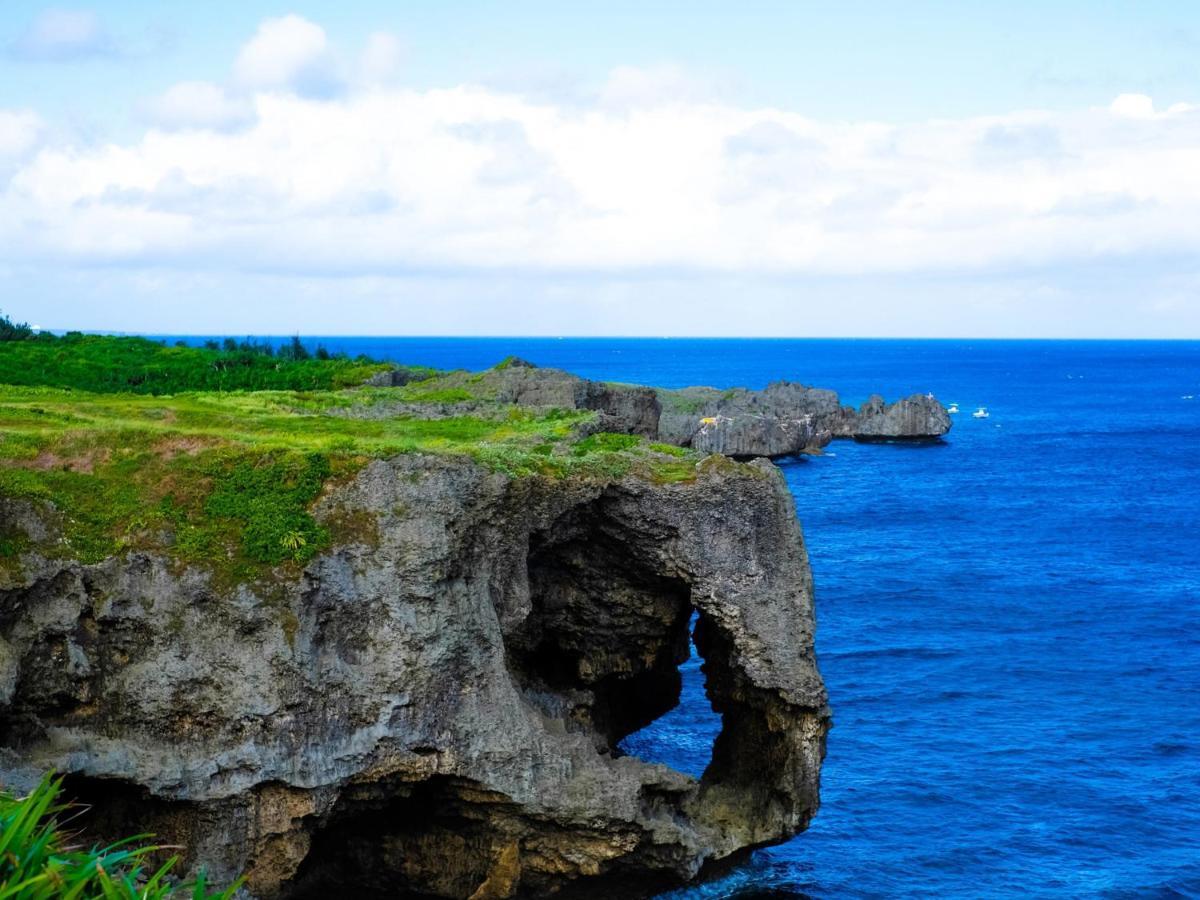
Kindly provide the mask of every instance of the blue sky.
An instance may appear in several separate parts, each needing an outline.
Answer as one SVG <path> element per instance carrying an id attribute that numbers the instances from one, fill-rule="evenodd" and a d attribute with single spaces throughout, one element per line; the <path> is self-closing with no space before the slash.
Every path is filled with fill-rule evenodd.
<path id="1" fill-rule="evenodd" d="M 889 3 L 330 3 L 109 3 L 75 6 L 8 0 L 0 11 L 0 308 L 45 326 L 189 332 L 908 335 L 1200 337 L 1200 109 L 1200 5 L 1185 3 Z"/>

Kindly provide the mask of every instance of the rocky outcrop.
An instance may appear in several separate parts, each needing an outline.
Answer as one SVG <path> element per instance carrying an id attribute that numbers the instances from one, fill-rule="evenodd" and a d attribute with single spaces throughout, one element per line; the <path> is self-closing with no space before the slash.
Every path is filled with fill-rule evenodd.
<path id="1" fill-rule="evenodd" d="M 936 438 L 949 432 L 952 423 L 947 410 L 931 395 L 918 394 L 887 405 L 880 395 L 873 395 L 859 410 L 852 435 L 855 439 L 865 441 L 924 440 Z"/>
<path id="2" fill-rule="evenodd" d="M 401 896 L 484 898 L 555 896 L 638 897 L 693 877 L 707 864 L 792 836 L 814 815 L 829 712 L 814 658 L 811 578 L 793 502 L 780 473 L 764 461 L 743 465 L 709 456 L 691 483 L 659 484 L 640 478 L 513 479 L 460 458 L 409 455 L 375 462 L 318 501 L 317 518 L 356 516 L 359 537 L 316 556 L 299 574 L 231 585 L 153 554 L 134 552 L 91 565 L 24 554 L 17 569 L 0 571 L 0 780 L 21 787 L 50 767 L 68 774 L 67 791 L 95 803 L 94 836 L 152 830 L 220 881 L 244 871 L 256 897 Z M 693 614 L 711 702 L 724 723 L 701 779 L 619 754 L 617 741 L 675 705 Z M 49 508 L 5 501 L 6 528 L 30 532 L 57 528 Z"/>
<path id="3" fill-rule="evenodd" d="M 767 456 L 771 457 L 820 451 L 832 438 L 850 438 L 866 441 L 939 441 L 951 428 L 950 418 L 943 406 L 931 395 L 917 395 L 888 405 L 876 394 L 858 410 L 841 405 L 836 392 L 780 380 L 760 392 L 740 388 L 723 391 L 704 387 L 657 391 L 662 409 L 659 422 L 660 440 L 739 457 Z"/>
<path id="4" fill-rule="evenodd" d="M 938 441 L 950 430 L 951 420 L 944 407 L 931 395 L 915 395 L 887 406 L 877 394 L 858 410 L 840 404 L 837 392 L 785 381 L 774 382 L 762 391 L 700 387 L 668 390 L 587 380 L 562 370 L 538 367 L 521 359 L 511 359 L 503 365 L 474 375 L 463 372 L 444 374 L 437 384 L 467 385 L 480 398 L 444 403 L 432 410 L 430 404 L 410 401 L 354 409 L 351 414 L 380 417 L 389 415 L 448 416 L 478 413 L 508 404 L 543 410 L 554 408 L 597 411 L 589 430 L 633 434 L 680 446 L 741 458 L 776 457 L 819 452 L 835 437 L 869 441 Z M 387 372 L 371 383 L 385 384 Z"/>
<path id="5" fill-rule="evenodd" d="M 766 457 L 772 458 L 815 451 L 825 446 L 829 440 L 829 432 L 819 433 L 814 429 L 810 418 L 795 419 L 763 415 L 743 415 L 727 416 L 719 415 L 701 418 L 696 431 L 680 443 L 703 452 L 718 453 L 737 458 Z"/>
<path id="6" fill-rule="evenodd" d="M 596 430 L 619 432 L 653 438 L 657 437 L 660 408 L 655 391 L 651 388 L 588 380 L 558 369 L 538 367 L 521 359 L 511 359 L 506 366 L 483 373 L 479 383 L 484 390 L 490 389 L 495 401 L 540 409 L 550 408 L 594 410 L 599 413 L 595 426 Z"/>
<path id="7" fill-rule="evenodd" d="M 508 404 L 542 412 L 553 409 L 590 410 L 598 414 L 590 426 L 590 430 L 631 434 L 651 438 L 657 438 L 660 408 L 656 392 L 652 388 L 588 380 L 559 369 L 539 367 L 518 358 L 511 358 L 501 365 L 478 373 L 459 371 L 443 373 L 434 381 L 426 399 L 418 393 L 413 399 L 351 407 L 341 411 L 345 415 L 364 418 L 381 418 L 404 415 L 426 418 L 441 418 L 466 415 L 494 415 Z M 404 369 L 397 369 L 394 373 L 379 373 L 368 382 L 368 386 L 401 386 L 412 382 Z M 388 380 L 398 378 L 394 385 Z"/>

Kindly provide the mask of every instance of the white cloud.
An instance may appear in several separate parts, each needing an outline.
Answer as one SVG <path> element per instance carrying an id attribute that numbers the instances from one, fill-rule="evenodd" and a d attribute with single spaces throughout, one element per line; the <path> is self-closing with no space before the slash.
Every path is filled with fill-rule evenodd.
<path id="1" fill-rule="evenodd" d="M 11 47 L 12 54 L 23 59 L 43 61 L 67 61 L 92 56 L 108 55 L 115 52 L 115 48 L 96 13 L 84 10 L 48 9 L 38 15 L 26 31 Z"/>
<path id="2" fill-rule="evenodd" d="M 1152 118 L 1155 114 L 1152 98 L 1143 94 L 1129 93 L 1123 93 L 1114 99 L 1109 108 L 1114 115 L 1127 118 L 1142 119 Z"/>
<path id="3" fill-rule="evenodd" d="M 251 40 L 242 47 L 234 66 L 235 80 L 244 87 L 255 89 L 291 89 L 303 94 L 322 95 L 335 91 L 339 82 L 324 29 L 303 17 L 292 14 L 277 18 L 264 20 Z"/>
<path id="4" fill-rule="evenodd" d="M 412 91 L 388 81 L 400 54 L 397 40 L 377 34 L 355 64 L 341 66 L 322 28 L 295 15 L 265 21 L 236 59 L 230 86 L 186 81 L 147 103 L 146 112 L 159 126 L 126 143 L 90 147 L 44 144 L 0 189 L 0 260 L 45 259 L 231 271 L 371 275 L 413 270 L 668 271 L 804 275 L 968 271 L 1200 250 L 1200 166 L 1200 109 L 1182 103 L 1157 113 L 1150 98 L 1122 94 L 1111 107 L 892 124 L 812 119 L 792 110 L 735 105 L 675 68 L 617 69 L 601 94 L 585 104 L 474 86 Z"/>
<path id="5" fill-rule="evenodd" d="M 149 121 L 168 129 L 198 128 L 221 130 L 235 128 L 246 124 L 253 118 L 253 106 L 246 98 L 232 95 L 224 88 L 210 82 L 190 81 L 176 84 L 162 94 L 143 103 L 143 113 Z"/>

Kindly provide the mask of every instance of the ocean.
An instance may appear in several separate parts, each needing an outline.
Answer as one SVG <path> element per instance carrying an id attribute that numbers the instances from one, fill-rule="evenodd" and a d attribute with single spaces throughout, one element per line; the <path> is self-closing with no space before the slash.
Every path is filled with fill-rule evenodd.
<path id="1" fill-rule="evenodd" d="M 481 369 L 510 354 L 592 378 L 675 387 L 696 384 L 758 388 L 782 378 L 834 389 L 855 405 L 877 391 L 889 399 L 927 390 L 962 409 L 946 442 L 932 446 L 833 444 L 824 457 L 781 462 L 803 526 L 816 584 L 819 663 L 830 693 L 835 722 L 823 771 L 822 808 L 809 830 L 786 844 L 760 851 L 718 880 L 671 894 L 672 900 L 737 897 L 1200 897 L 1200 375 L 1200 342 L 814 340 L 329 338 L 325 346 L 414 364 Z M 625 744 L 627 751 L 699 774 L 717 727 L 695 659 L 685 665 L 681 705 Z M 991 412 L 987 420 L 970 417 L 980 404 Z"/>

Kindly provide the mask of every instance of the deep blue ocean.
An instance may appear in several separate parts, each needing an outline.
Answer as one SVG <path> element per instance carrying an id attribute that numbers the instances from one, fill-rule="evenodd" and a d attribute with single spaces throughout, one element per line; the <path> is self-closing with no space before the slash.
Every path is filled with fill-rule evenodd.
<path id="1" fill-rule="evenodd" d="M 875 391 L 890 399 L 927 390 L 963 409 L 945 444 L 924 447 L 834 442 L 826 456 L 782 463 L 806 536 L 817 589 L 819 663 L 829 689 L 835 720 L 823 774 L 823 807 L 809 830 L 785 845 L 762 851 L 722 879 L 674 894 L 672 898 L 777 897 L 1200 897 L 1200 417 L 1200 342 L 589 339 L 324 339 L 326 346 L 417 364 L 480 369 L 510 354 L 593 378 L 675 387 L 696 384 L 758 388 L 779 377 L 834 389 L 855 405 Z M 717 728 L 695 659 L 687 665 L 681 706 L 626 743 L 630 752 L 699 774 Z M 987 405 L 991 418 L 970 418 L 977 405 Z"/>

